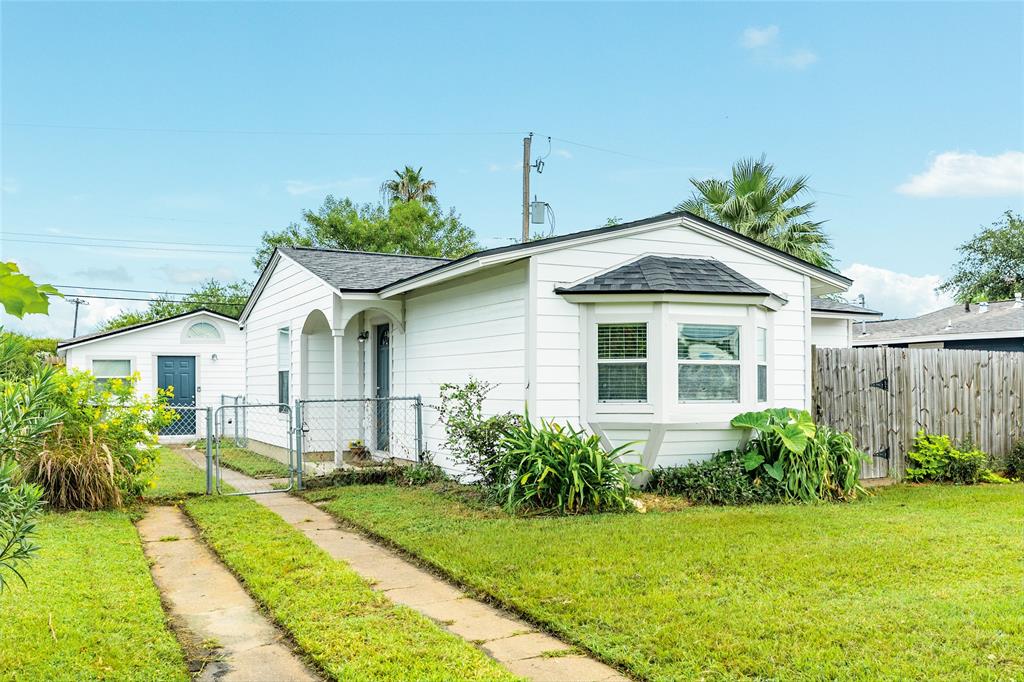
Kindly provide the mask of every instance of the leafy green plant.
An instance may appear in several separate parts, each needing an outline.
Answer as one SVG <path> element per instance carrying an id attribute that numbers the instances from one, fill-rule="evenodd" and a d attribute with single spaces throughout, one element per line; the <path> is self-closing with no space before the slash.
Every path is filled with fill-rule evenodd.
<path id="1" fill-rule="evenodd" d="M 921 429 L 916 436 L 911 450 L 908 454 L 908 459 L 913 465 L 906 468 L 906 478 L 911 481 L 926 481 L 949 482 L 960 485 L 975 484 L 986 479 L 991 472 L 987 469 L 988 455 L 974 446 L 970 438 L 965 439 L 959 448 L 955 446 L 950 438 L 945 435 L 928 434 Z"/>
<path id="2" fill-rule="evenodd" d="M 455 462 L 464 467 L 471 478 L 485 487 L 495 484 L 494 470 L 490 463 L 497 456 L 499 445 L 505 432 L 518 425 L 521 417 L 510 412 L 487 417 L 483 417 L 483 404 L 486 397 L 494 388 L 494 384 L 471 377 L 466 384 L 445 383 L 440 386 L 440 402 L 437 408 L 440 420 L 446 431 L 445 447 Z"/>
<path id="3" fill-rule="evenodd" d="M 725 451 L 716 454 L 710 460 L 679 467 L 662 467 L 652 470 L 648 490 L 659 494 L 684 496 L 696 504 L 722 505 L 740 505 L 778 502 L 783 496 L 781 484 L 771 477 L 756 478 L 747 471 L 740 455 L 734 451 Z"/>
<path id="4" fill-rule="evenodd" d="M 541 420 L 539 428 L 531 422 L 527 413 L 513 426 L 506 429 L 495 455 L 487 461 L 493 493 L 506 509 L 513 512 L 525 508 L 554 511 L 569 514 L 615 509 L 622 510 L 629 508 L 631 478 L 644 469 L 638 465 L 621 462 L 622 457 L 631 454 L 632 443 L 624 444 L 608 452 L 602 447 L 599 437 L 568 425 Z"/>
<path id="5" fill-rule="evenodd" d="M 7 589 L 7 574 L 15 575 L 25 585 L 25 579 L 19 571 L 19 566 L 33 557 L 39 549 L 33 540 L 36 533 L 36 522 L 42 511 L 42 489 L 38 486 L 25 483 L 17 483 L 18 473 L 17 464 L 12 460 L 0 461 L 0 593 Z"/>
<path id="6" fill-rule="evenodd" d="M 859 485 L 859 466 L 865 455 L 856 448 L 851 436 L 814 423 L 813 419 L 807 411 L 784 408 L 774 408 L 758 412 L 749 412 L 738 415 L 731 422 L 733 426 L 752 429 L 754 435 L 744 449 L 743 460 L 746 470 L 754 475 L 755 480 L 766 477 L 780 483 L 787 498 L 807 502 L 823 500 L 834 501 L 850 499 L 863 489 Z"/>
<path id="7" fill-rule="evenodd" d="M 1015 442 L 1007 456 L 1004 465 L 1005 472 L 1008 477 L 1015 479 L 1024 478 L 1024 437 Z"/>

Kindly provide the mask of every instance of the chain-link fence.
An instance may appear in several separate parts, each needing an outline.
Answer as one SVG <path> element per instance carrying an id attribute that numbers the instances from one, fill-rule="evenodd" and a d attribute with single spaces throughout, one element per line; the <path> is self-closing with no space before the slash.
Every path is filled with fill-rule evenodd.
<path id="1" fill-rule="evenodd" d="M 212 457 L 209 464 L 213 469 L 216 492 L 220 494 L 257 494 L 290 490 L 295 485 L 299 468 L 294 447 L 294 435 L 291 405 L 277 403 L 265 404 L 248 404 L 241 400 L 233 400 L 214 409 L 211 419 L 214 431 L 211 440 Z M 257 484 L 250 484 L 246 490 L 239 476 L 228 481 L 236 492 L 225 493 L 225 470 L 236 471 L 250 478 L 261 479 Z"/>
<path id="2" fill-rule="evenodd" d="M 389 397 L 385 398 L 355 399 L 301 400 L 296 402 L 296 423 L 300 431 L 298 460 L 315 473 L 325 473 L 332 469 L 347 465 L 358 465 L 391 458 L 420 461 L 423 453 L 422 402 L 419 397 Z"/>
<path id="3" fill-rule="evenodd" d="M 188 403 L 172 403 L 168 405 L 176 414 L 175 420 L 170 424 L 160 429 L 159 436 L 161 442 L 185 442 L 205 438 L 207 433 L 206 406 L 196 406 L 194 402 Z"/>

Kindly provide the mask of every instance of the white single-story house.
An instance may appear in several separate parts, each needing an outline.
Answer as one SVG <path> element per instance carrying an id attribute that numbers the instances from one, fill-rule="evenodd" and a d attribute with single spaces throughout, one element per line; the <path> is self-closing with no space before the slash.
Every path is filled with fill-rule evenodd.
<path id="1" fill-rule="evenodd" d="M 240 395 L 243 391 L 243 334 L 236 319 L 208 310 L 202 309 L 160 320 L 141 323 L 114 330 L 93 333 L 60 342 L 56 348 L 68 368 L 91 371 L 100 381 L 128 377 L 137 372 L 140 377 L 135 389 L 141 394 L 154 395 L 159 388 L 173 387 L 172 406 L 219 406 L 222 395 Z M 190 412 L 182 412 L 182 417 L 163 435 L 183 439 L 205 434 L 203 419 L 197 423 Z"/>
<path id="2" fill-rule="evenodd" d="M 851 321 L 874 312 L 820 297 L 846 292 L 853 281 L 685 212 L 672 212 L 641 220 L 482 251 L 456 260 L 308 248 L 279 247 L 269 258 L 238 321 L 240 338 L 227 330 L 230 320 L 218 319 L 224 344 L 239 338 L 235 360 L 215 364 L 238 372 L 216 389 L 202 376 L 203 392 L 242 392 L 249 404 L 304 402 L 297 417 L 305 451 L 339 462 L 355 440 L 371 451 L 414 458 L 417 449 L 428 449 L 438 464 L 451 468 L 436 410 L 440 384 L 478 378 L 495 385 L 484 405 L 488 413 L 529 410 L 530 416 L 580 425 L 599 435 L 607 447 L 638 440 L 637 457 L 647 467 L 685 464 L 735 446 L 743 435 L 728 424 L 737 413 L 774 406 L 811 409 L 811 344 L 849 345 Z M 129 348 L 146 354 L 133 362 L 155 368 L 158 356 L 196 356 L 207 369 L 215 348 L 194 346 L 186 331 L 193 318 L 180 317 L 148 328 L 167 329 L 160 342 L 141 343 L 146 326 L 62 343 L 75 363 L 88 368 L 95 358 L 124 359 Z M 247 429 L 248 440 L 282 448 L 288 442 L 287 429 L 264 419 L 262 428 L 252 419 Z M 389 397 L 420 397 L 423 418 L 410 417 L 412 401 L 379 401 Z"/>

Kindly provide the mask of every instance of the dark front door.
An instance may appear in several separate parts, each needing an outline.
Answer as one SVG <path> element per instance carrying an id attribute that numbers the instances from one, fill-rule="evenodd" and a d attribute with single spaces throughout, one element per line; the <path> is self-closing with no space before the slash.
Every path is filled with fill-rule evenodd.
<path id="1" fill-rule="evenodd" d="M 377 421 L 376 436 L 376 449 L 385 451 L 389 450 L 389 437 L 390 405 L 387 399 L 390 395 L 390 330 L 389 325 L 381 325 L 376 327 L 376 388 L 375 392 Z"/>
<path id="2" fill-rule="evenodd" d="M 158 387 L 164 389 L 173 387 L 173 397 L 169 401 L 170 406 L 194 406 L 196 402 L 196 364 L 195 357 L 189 356 L 158 356 Z M 196 431 L 195 410 L 178 410 L 180 418 L 169 426 L 161 430 L 161 435 L 194 435 Z"/>

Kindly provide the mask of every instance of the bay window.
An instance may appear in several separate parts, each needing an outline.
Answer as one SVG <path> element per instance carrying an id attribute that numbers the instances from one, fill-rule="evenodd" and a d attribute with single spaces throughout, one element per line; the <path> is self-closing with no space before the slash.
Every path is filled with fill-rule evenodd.
<path id="1" fill-rule="evenodd" d="M 740 327 L 732 325 L 694 324 L 678 324 L 677 352 L 678 372 L 678 401 L 683 402 L 739 402 L 741 389 L 740 346 Z"/>
<path id="2" fill-rule="evenodd" d="M 597 325 L 597 402 L 623 402 L 642 403 L 648 400 L 647 372 L 648 358 L 647 323 L 603 323 Z"/>

